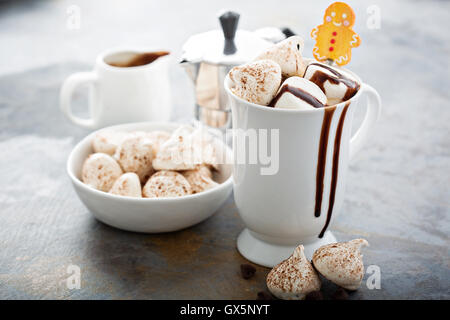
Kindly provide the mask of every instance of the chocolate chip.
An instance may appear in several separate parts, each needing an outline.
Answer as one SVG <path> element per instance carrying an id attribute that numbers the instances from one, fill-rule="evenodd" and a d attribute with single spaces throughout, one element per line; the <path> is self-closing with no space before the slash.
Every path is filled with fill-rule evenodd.
<path id="1" fill-rule="evenodd" d="M 332 295 L 332 299 L 335 300 L 347 300 L 349 296 L 347 292 L 344 288 L 340 287 L 341 288 L 338 288 L 336 292 Z"/>
<path id="2" fill-rule="evenodd" d="M 241 274 L 244 279 L 249 279 L 254 276 L 255 272 L 256 272 L 256 268 L 253 266 L 249 264 L 241 264 L 240 268 L 241 270 Z"/>
<path id="3" fill-rule="evenodd" d="M 321 291 L 315 291 L 308 293 L 305 298 L 305 300 L 324 300 L 324 299 L 323 295 Z"/>
<path id="4" fill-rule="evenodd" d="M 257 293 L 257 300 L 274 300 L 271 294 L 268 293 L 264 291 L 261 291 Z"/>

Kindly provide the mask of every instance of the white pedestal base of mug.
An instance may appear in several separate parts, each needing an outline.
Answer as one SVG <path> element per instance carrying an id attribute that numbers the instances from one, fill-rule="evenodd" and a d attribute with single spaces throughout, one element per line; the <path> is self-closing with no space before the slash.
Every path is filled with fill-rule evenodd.
<path id="1" fill-rule="evenodd" d="M 253 263 L 263 266 L 272 268 L 273 267 L 290 256 L 293 252 L 296 246 L 297 245 L 284 245 L 272 244 L 258 239 L 252 235 L 248 229 L 244 229 L 237 238 L 237 247 L 240 254 Z M 314 251 L 321 246 L 331 243 L 338 242 L 334 236 L 330 231 L 326 231 L 323 238 L 317 238 L 317 241 L 308 243 L 303 245 L 305 249 L 305 255 L 310 261 L 314 252 Z"/>

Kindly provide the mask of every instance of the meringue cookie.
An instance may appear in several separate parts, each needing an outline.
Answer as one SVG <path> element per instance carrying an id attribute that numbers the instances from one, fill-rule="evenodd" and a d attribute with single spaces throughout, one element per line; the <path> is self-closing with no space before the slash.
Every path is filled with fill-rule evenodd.
<path id="1" fill-rule="evenodd" d="M 92 187 L 101 191 L 107 192 L 110 190 L 117 178 L 123 174 L 122 170 L 117 162 L 110 156 L 106 154 L 102 153 L 95 153 L 88 156 L 83 165 L 82 170 L 81 178 L 84 183 Z"/>
<path id="2" fill-rule="evenodd" d="M 205 166 L 202 166 L 194 170 L 189 170 L 182 173 L 191 186 L 192 188 L 192 193 L 199 193 L 206 190 L 210 189 L 218 185 L 212 178 L 212 174 L 209 168 Z"/>
<path id="3" fill-rule="evenodd" d="M 192 189 L 189 183 L 180 173 L 173 171 L 160 171 L 152 175 L 143 188 L 143 196 L 149 198 L 172 197 L 178 197 L 190 194 L 192 193 Z"/>
<path id="4" fill-rule="evenodd" d="M 320 290 L 321 282 L 317 273 L 311 264 L 307 259 L 304 253 L 304 247 L 300 244 L 290 257 L 273 268 L 267 276 L 267 287 L 272 294 L 278 298 L 285 300 L 303 300 L 308 293 Z"/>
<path id="5" fill-rule="evenodd" d="M 214 139 L 205 129 L 201 128 L 194 129 L 192 126 L 183 126 L 175 130 L 170 139 L 161 145 L 160 150 L 153 161 L 153 167 L 157 170 L 173 170 L 177 171 L 186 170 L 192 170 L 196 169 L 198 165 L 207 164 L 213 166 L 218 162 L 216 155 L 216 147 L 214 143 Z"/>
<path id="6" fill-rule="evenodd" d="M 201 165 L 196 169 L 201 175 L 206 177 L 212 180 L 213 176 L 211 169 L 206 165 Z"/>
<path id="7" fill-rule="evenodd" d="M 109 193 L 117 195 L 133 197 L 142 197 L 140 180 L 137 174 L 130 172 L 131 173 L 126 173 L 120 176 L 114 183 L 112 187 L 109 192 Z"/>
<path id="8" fill-rule="evenodd" d="M 327 98 L 320 88 L 312 82 L 296 76 L 295 77 L 291 77 L 285 80 L 281 86 L 276 96 L 272 101 L 271 105 L 276 108 L 304 110 L 320 108 L 325 107 L 327 102 Z"/>
<path id="9" fill-rule="evenodd" d="M 362 281 L 365 272 L 361 253 L 360 252 L 361 247 L 370 245 L 365 239 L 356 239 L 348 242 L 334 243 L 323 246 L 316 250 L 312 258 L 313 265 L 319 273 L 329 280 L 342 287 L 349 290 L 354 290 L 358 289 Z"/>
<path id="10" fill-rule="evenodd" d="M 154 156 L 153 143 L 147 138 L 139 134 L 131 134 L 124 138 L 124 139 L 118 147 L 114 156 L 125 172 L 135 172 L 139 177 L 141 182 L 145 182 L 150 177 L 153 172 L 152 163 Z"/>
<path id="11" fill-rule="evenodd" d="M 217 166 L 220 162 L 221 157 L 223 156 L 220 151 L 220 147 L 217 142 L 219 142 L 203 127 L 198 127 L 192 134 L 193 146 L 196 152 L 195 154 L 201 158 L 195 160 L 198 162 L 211 166 L 217 170 Z"/>
<path id="12" fill-rule="evenodd" d="M 92 141 L 92 146 L 95 153 L 105 153 L 112 156 L 115 152 L 118 146 L 127 134 L 128 133 L 122 132 L 118 132 L 109 130 L 105 130 L 100 132 L 95 135 Z"/>
<path id="13" fill-rule="evenodd" d="M 252 62 L 232 68 L 229 73 L 229 78 L 233 83 L 232 92 L 241 98 L 252 103 L 267 106 L 275 95 L 281 82 L 281 68 L 277 63 L 271 60 L 257 60 L 259 61 Z"/>
<path id="14" fill-rule="evenodd" d="M 303 76 L 306 66 L 306 64 L 302 57 L 302 53 L 304 45 L 304 42 L 302 38 L 298 36 L 292 36 L 286 39 L 267 49 L 254 60 L 268 59 L 272 60 L 279 64 L 281 68 L 282 75 L 285 77 L 296 76 Z"/>
<path id="15" fill-rule="evenodd" d="M 332 67 L 318 62 L 313 62 L 308 65 L 304 74 L 304 78 L 313 82 L 324 92 L 328 99 L 328 105 L 334 105 L 343 101 L 345 101 L 353 97 L 359 89 L 360 87 L 359 83 L 354 78 L 351 74 L 341 69 Z"/>
<path id="16" fill-rule="evenodd" d="M 169 132 L 164 131 L 160 131 L 156 130 L 158 131 L 154 131 L 146 133 L 146 136 L 152 143 L 155 155 L 159 152 L 161 145 L 169 139 L 170 139 L 171 135 Z"/>
<path id="17" fill-rule="evenodd" d="M 175 130 L 169 139 L 161 145 L 160 149 L 153 161 L 153 168 L 157 170 L 192 170 L 200 163 L 195 163 L 194 158 L 199 158 L 194 155 L 195 152 L 191 135 L 191 134 L 195 129 L 189 126 L 183 126 Z"/>

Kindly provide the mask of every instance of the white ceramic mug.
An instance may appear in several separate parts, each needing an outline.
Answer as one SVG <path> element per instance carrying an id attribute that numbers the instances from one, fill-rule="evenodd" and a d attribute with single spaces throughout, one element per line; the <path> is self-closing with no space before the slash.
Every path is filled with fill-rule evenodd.
<path id="1" fill-rule="evenodd" d="M 361 85 L 359 91 L 348 101 L 331 107 L 308 110 L 292 110 L 267 107 L 250 103 L 234 95 L 230 89 L 232 83 L 228 76 L 225 80 L 225 86 L 231 104 L 233 128 L 242 130 L 257 129 L 279 129 L 279 169 L 275 175 L 261 175 L 262 164 L 244 164 L 235 162 L 233 175 L 235 201 L 240 215 L 247 228 L 238 237 L 237 246 L 240 253 L 250 261 L 268 267 L 272 267 L 290 256 L 297 245 L 301 244 L 305 245 L 305 253 L 310 258 L 315 250 L 322 245 L 337 241 L 329 230 L 343 203 L 347 170 L 349 161 L 362 146 L 373 127 L 381 111 L 380 97 L 376 91 L 352 73 Z M 361 126 L 352 137 L 351 132 L 354 109 L 358 107 L 357 103 L 364 94 L 368 97 L 366 116 Z M 249 150 L 247 145 L 238 145 L 246 141 L 233 139 L 233 150 Z"/>
<path id="2" fill-rule="evenodd" d="M 63 84 L 60 94 L 60 106 L 64 114 L 74 123 L 80 126 L 91 129 L 100 128 L 108 125 L 140 121 L 169 121 L 171 111 L 168 63 L 170 56 L 163 56 L 148 64 L 132 67 L 116 67 L 108 63 L 122 63 L 130 60 L 140 53 L 151 52 L 153 50 L 129 49 L 115 49 L 102 53 L 97 57 L 94 70 L 90 72 L 78 72 L 68 77 Z M 71 101 L 75 89 L 82 85 L 89 85 L 89 110 L 90 118 L 81 118 L 74 115 L 71 109 Z"/>

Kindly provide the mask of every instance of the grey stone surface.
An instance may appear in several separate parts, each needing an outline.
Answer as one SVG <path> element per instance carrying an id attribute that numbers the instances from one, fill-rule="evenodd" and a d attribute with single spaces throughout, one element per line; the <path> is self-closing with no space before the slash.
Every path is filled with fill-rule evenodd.
<path id="1" fill-rule="evenodd" d="M 130 298 L 156 299 L 163 298 L 220 298 L 251 299 L 265 287 L 264 278 L 269 269 L 258 268 L 256 277 L 248 281 L 239 278 L 239 264 L 246 262 L 235 249 L 235 239 L 243 226 L 237 214 L 232 197 L 213 217 L 193 228 L 167 235 L 143 235 L 119 231 L 96 221 L 77 198 L 65 172 L 65 162 L 72 147 L 88 132 L 69 123 L 59 111 L 58 93 L 62 80 L 73 72 L 90 69 L 95 55 L 106 48 L 126 44 L 149 44 L 171 49 L 177 56 L 181 44 L 190 34 L 216 27 L 215 14 L 224 4 L 207 1 L 166 3 L 127 1 L 127 8 L 118 2 L 80 1 L 76 3 L 81 9 L 81 29 L 71 30 L 66 29 L 67 9 L 72 3 L 68 1 L 0 3 L 0 126 L 0 298 L 50 299 L 55 298 L 89 299 Z M 350 167 L 345 204 L 333 228 L 339 240 L 365 236 L 372 245 L 364 251 L 366 265 L 378 265 L 382 271 L 381 290 L 368 290 L 365 285 L 350 297 L 354 299 L 450 299 L 450 275 L 449 240 L 450 224 L 450 152 L 449 61 L 450 43 L 448 15 L 450 3 L 441 1 L 350 1 L 357 14 L 356 30 L 364 41 L 356 50 L 349 67 L 378 90 L 383 100 L 384 110 L 373 137 Z M 261 6 L 256 11 L 254 2 L 227 1 L 226 6 L 242 12 L 241 27 L 251 29 L 269 25 L 279 26 L 288 25 L 306 38 L 305 53 L 311 52 L 312 42 L 308 37 L 310 29 L 319 23 L 328 1 L 319 1 L 308 5 L 290 0 L 280 7 L 273 1 L 258 1 Z M 174 96 L 174 120 L 190 119 L 193 104 L 189 81 L 174 61 L 171 73 Z M 82 273 L 82 289 L 67 290 L 67 267 L 71 264 L 80 265 Z M 381 9 L 381 30 L 371 30 L 366 27 L 366 8 L 374 3 Z M 75 104 L 80 113 L 84 113 L 86 102 L 83 91 L 76 94 Z M 331 284 L 325 284 L 327 292 L 335 290 Z"/>

